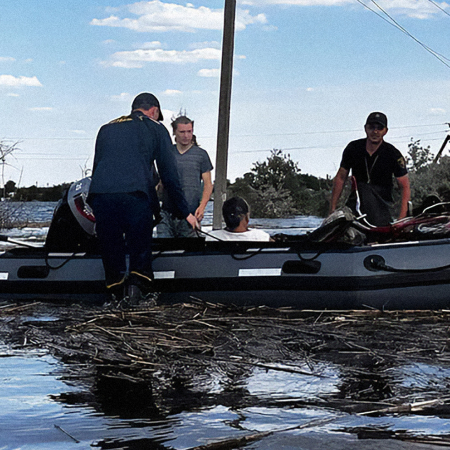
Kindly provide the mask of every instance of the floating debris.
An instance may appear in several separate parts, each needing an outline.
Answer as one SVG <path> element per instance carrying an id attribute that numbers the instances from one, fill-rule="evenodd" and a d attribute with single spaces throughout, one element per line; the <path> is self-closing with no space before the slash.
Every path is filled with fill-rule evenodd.
<path id="1" fill-rule="evenodd" d="M 0 338 L 14 349 L 46 349 L 65 364 L 63 378 L 86 387 L 84 401 L 103 411 L 123 417 L 154 417 L 217 404 L 239 408 L 273 406 L 309 407 L 322 408 L 332 414 L 332 421 L 344 415 L 376 416 L 418 414 L 445 417 L 450 416 L 450 311 L 332 311 L 296 310 L 288 308 L 273 309 L 264 307 L 246 308 L 207 303 L 197 299 L 181 304 L 158 304 L 153 300 L 130 310 L 84 305 L 60 305 L 40 303 L 3 303 L 0 307 Z M 288 398 L 251 393 L 246 386 L 246 381 L 255 371 L 282 372 L 312 380 L 326 380 L 329 374 L 323 367 L 335 370 L 334 389 L 314 392 L 308 390 L 302 395 Z M 388 430 L 390 438 L 447 446 L 449 441 L 447 436 L 418 436 Z M 439 365 L 440 371 L 423 369 Z M 201 448 L 221 448 L 219 443 Z M 61 397 L 54 400 L 64 402 L 69 400 Z M 260 438 L 258 432 L 249 440 Z"/>

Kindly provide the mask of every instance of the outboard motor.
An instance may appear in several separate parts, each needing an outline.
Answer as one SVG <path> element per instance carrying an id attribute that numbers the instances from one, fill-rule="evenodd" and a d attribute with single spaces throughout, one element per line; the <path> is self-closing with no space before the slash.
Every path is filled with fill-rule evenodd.
<path id="1" fill-rule="evenodd" d="M 88 195 L 91 178 L 87 177 L 79 181 L 74 182 L 64 194 L 63 198 L 59 201 L 55 209 L 52 220 L 46 240 L 45 246 L 48 251 L 61 252 L 84 252 L 97 253 L 97 240 L 95 234 L 95 218 L 91 208 L 86 201 Z"/>
<path id="2" fill-rule="evenodd" d="M 95 218 L 92 209 L 87 203 L 87 199 L 91 182 L 91 177 L 87 177 L 79 181 L 73 183 L 69 188 L 67 195 L 67 200 L 71 211 L 79 224 L 86 233 L 91 236 L 95 236 Z"/>

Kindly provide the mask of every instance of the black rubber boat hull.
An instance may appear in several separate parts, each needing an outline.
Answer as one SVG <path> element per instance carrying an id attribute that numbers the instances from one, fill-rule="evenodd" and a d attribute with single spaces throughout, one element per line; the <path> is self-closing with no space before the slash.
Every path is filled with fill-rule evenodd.
<path id="1" fill-rule="evenodd" d="M 156 240 L 154 254 L 155 292 L 160 292 L 160 302 L 188 301 L 192 298 L 241 306 L 293 307 L 299 309 L 442 309 L 450 307 L 450 239 L 377 245 L 353 246 L 338 244 L 312 244 L 304 240 L 281 243 L 206 243 L 201 239 L 188 242 Z M 84 253 L 47 253 L 42 249 L 17 248 L 0 255 L 0 299 L 104 302 L 107 298 L 104 285 L 104 274 L 100 256 Z"/>

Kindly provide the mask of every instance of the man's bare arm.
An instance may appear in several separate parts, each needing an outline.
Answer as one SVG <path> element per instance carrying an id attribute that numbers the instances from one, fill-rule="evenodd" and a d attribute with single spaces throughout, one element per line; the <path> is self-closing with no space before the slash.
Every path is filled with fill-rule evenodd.
<path id="1" fill-rule="evenodd" d="M 200 222 L 204 216 L 204 211 L 211 196 L 213 189 L 213 185 L 210 171 L 209 171 L 202 174 L 203 186 L 203 192 L 201 201 L 199 207 L 196 209 L 195 214 L 196 219 Z"/>
<path id="2" fill-rule="evenodd" d="M 341 167 L 338 171 L 333 181 L 333 185 L 330 203 L 330 207 L 329 211 L 330 215 L 336 209 L 338 201 L 341 195 L 347 179 L 348 178 L 349 170 L 345 169 L 346 168 Z"/>
<path id="3" fill-rule="evenodd" d="M 401 204 L 400 213 L 398 219 L 401 219 L 407 216 L 408 212 L 408 201 L 409 203 L 411 193 L 410 188 L 410 184 L 408 175 L 405 175 L 396 179 L 399 187 L 401 191 Z"/>

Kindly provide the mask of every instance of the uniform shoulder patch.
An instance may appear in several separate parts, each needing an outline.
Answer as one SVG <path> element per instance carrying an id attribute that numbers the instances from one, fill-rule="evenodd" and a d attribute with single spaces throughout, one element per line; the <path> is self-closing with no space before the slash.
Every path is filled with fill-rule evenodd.
<path id="1" fill-rule="evenodd" d="M 108 123 L 118 123 L 130 121 L 134 120 L 129 116 L 129 115 L 127 116 L 122 116 L 113 120 L 110 122 Z"/>

